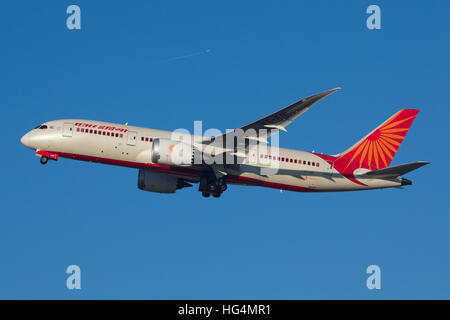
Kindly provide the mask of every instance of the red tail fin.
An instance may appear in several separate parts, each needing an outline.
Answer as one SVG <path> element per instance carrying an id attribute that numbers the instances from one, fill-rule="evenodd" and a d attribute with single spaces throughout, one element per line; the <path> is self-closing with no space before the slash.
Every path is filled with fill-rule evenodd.
<path id="1" fill-rule="evenodd" d="M 404 138 L 419 111 L 416 109 L 402 109 L 370 133 L 356 144 L 344 152 L 338 155 L 338 159 L 343 160 L 347 162 L 347 166 L 363 168 L 374 170 L 388 167 Z"/>

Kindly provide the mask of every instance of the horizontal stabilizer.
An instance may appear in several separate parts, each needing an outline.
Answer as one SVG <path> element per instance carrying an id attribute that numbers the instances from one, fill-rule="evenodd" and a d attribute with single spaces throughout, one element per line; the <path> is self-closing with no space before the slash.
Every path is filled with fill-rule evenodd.
<path id="1" fill-rule="evenodd" d="M 371 178 L 395 178 L 403 175 L 409 172 L 417 169 L 421 167 L 430 163 L 431 162 L 419 161 L 417 162 L 409 163 L 390 167 L 376 170 L 368 172 L 365 175 Z"/>

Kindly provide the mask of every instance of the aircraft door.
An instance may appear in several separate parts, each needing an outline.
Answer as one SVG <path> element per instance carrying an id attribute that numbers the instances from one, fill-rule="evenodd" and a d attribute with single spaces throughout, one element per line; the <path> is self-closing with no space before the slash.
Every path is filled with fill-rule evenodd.
<path id="1" fill-rule="evenodd" d="M 62 133 L 64 137 L 72 137 L 74 128 L 74 125 L 70 123 L 64 123 L 63 126 L 63 131 Z"/>
<path id="2" fill-rule="evenodd" d="M 334 169 L 333 164 L 335 163 L 331 162 L 327 162 L 325 165 L 325 178 L 329 181 L 334 181 L 335 177 L 334 175 L 333 177 L 333 171 Z"/>
<path id="3" fill-rule="evenodd" d="M 127 145 L 134 146 L 136 145 L 137 136 L 137 132 L 132 131 L 128 131 L 127 134 Z"/>
<path id="4" fill-rule="evenodd" d="M 329 163 L 331 162 L 328 162 L 324 165 L 326 166 L 325 169 L 325 174 L 328 176 L 332 176 L 333 166 L 333 162 Z"/>

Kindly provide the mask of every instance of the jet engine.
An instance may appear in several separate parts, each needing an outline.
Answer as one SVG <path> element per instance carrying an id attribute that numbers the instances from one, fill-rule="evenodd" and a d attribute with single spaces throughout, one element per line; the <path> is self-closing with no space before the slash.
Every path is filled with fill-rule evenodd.
<path id="1" fill-rule="evenodd" d="M 192 185 L 182 179 L 171 176 L 155 173 L 140 169 L 138 176 L 138 188 L 145 191 L 161 193 L 175 193 L 179 189 L 192 186 Z"/>
<path id="2" fill-rule="evenodd" d="M 158 164 L 174 166 L 191 166 L 194 162 L 194 158 L 199 152 L 197 148 L 190 144 L 184 142 L 158 138 L 154 140 L 152 147 L 152 162 Z"/>

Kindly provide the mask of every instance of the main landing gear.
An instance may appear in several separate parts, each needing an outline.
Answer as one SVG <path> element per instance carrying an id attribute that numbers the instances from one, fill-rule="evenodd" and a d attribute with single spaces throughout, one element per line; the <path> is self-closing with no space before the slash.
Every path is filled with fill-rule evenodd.
<path id="1" fill-rule="evenodd" d="M 44 165 L 48 162 L 48 158 L 44 156 L 41 156 L 40 159 L 40 163 Z"/>
<path id="2" fill-rule="evenodd" d="M 200 182 L 199 191 L 203 192 L 202 193 L 202 196 L 206 198 L 210 197 L 211 195 L 215 198 L 219 198 L 223 192 L 227 189 L 226 181 L 225 177 L 216 178 L 216 176 L 211 172 L 205 172 L 201 178 Z"/>
<path id="3" fill-rule="evenodd" d="M 202 192 L 202 196 L 206 198 L 210 197 L 211 195 L 215 198 L 219 198 L 221 195 L 221 193 L 214 193 L 206 192 Z"/>

